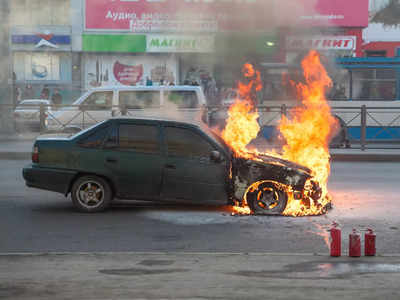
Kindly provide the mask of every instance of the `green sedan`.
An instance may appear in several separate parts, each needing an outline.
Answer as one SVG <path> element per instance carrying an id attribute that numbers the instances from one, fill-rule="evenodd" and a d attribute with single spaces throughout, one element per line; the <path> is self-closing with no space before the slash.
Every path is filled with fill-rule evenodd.
<path id="1" fill-rule="evenodd" d="M 23 169 L 23 175 L 27 186 L 61 193 L 66 196 L 71 195 L 72 202 L 78 210 L 86 212 L 97 212 L 107 209 L 115 198 L 164 202 L 230 205 L 245 198 L 253 212 L 259 214 L 279 214 L 283 212 L 288 200 L 287 189 L 281 187 L 289 186 L 299 201 L 306 200 L 304 195 L 311 199 L 317 198 L 320 191 L 318 185 L 314 182 L 310 185 L 311 176 L 309 169 L 287 161 L 267 156 L 261 156 L 256 160 L 248 160 L 236 157 L 222 139 L 206 127 L 190 123 L 166 120 L 150 119 L 114 118 L 96 125 L 71 137 L 65 138 L 38 138 L 33 145 L 32 163 Z M 252 183 L 263 181 L 258 189 L 249 189 Z M 313 189 L 306 191 L 306 187 Z"/>

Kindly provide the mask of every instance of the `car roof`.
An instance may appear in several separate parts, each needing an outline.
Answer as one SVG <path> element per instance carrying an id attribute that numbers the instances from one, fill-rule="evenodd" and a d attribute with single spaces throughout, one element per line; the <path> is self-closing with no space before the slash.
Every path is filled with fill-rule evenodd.
<path id="1" fill-rule="evenodd" d="M 125 86 L 115 85 L 112 85 L 108 86 L 104 86 L 100 87 L 92 88 L 88 91 L 99 91 L 120 90 L 124 91 L 145 90 L 156 91 L 161 90 L 185 90 L 190 91 L 197 90 L 201 90 L 201 86 L 182 85 L 164 86 Z"/>
<path id="2" fill-rule="evenodd" d="M 50 103 L 50 101 L 45 99 L 26 99 L 22 100 L 22 101 L 18 103 L 18 105 L 22 104 L 33 103 L 48 103 L 46 104 Z"/>
<path id="3" fill-rule="evenodd" d="M 170 125 L 178 126 L 195 127 L 201 129 L 201 127 L 199 123 L 195 121 L 191 122 L 192 121 L 180 121 L 175 119 L 171 119 L 163 117 L 114 117 L 109 120 L 113 120 L 121 122 L 126 122 L 126 121 L 134 123 L 136 122 L 145 121 L 151 123 L 151 122 L 158 123 L 162 123 Z"/>

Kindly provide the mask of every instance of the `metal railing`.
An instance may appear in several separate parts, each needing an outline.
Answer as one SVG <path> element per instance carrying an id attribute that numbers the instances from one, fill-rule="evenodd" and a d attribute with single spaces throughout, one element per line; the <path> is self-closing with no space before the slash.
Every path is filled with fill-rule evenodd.
<path id="1" fill-rule="evenodd" d="M 362 106 L 345 107 L 332 107 L 332 112 L 340 117 L 347 128 L 347 130 L 352 147 L 360 147 L 363 151 L 367 148 L 396 148 L 400 149 L 400 106 L 383 107 L 362 105 Z M 144 110 L 136 109 L 132 110 L 119 106 L 98 107 L 77 105 L 67 105 L 47 106 L 42 104 L 38 107 L 34 117 L 31 121 L 37 121 L 38 128 L 40 133 L 47 133 L 57 131 L 68 131 L 81 130 L 106 119 L 117 116 L 137 116 L 139 112 Z M 290 118 L 296 107 L 283 104 L 274 106 L 264 105 L 257 106 L 260 116 L 260 125 L 263 127 L 275 127 L 283 116 Z M 16 124 L 17 119 L 13 112 L 14 107 L 11 105 L 0 104 L 0 112 L 13 115 L 9 118 Z M 209 117 L 216 111 L 225 114 L 229 107 L 208 107 Z M 67 118 L 63 112 L 69 112 Z M 371 134 L 371 128 L 375 130 Z M 55 128 L 59 130 L 52 130 Z M 381 138 L 385 135 L 384 139 Z"/>

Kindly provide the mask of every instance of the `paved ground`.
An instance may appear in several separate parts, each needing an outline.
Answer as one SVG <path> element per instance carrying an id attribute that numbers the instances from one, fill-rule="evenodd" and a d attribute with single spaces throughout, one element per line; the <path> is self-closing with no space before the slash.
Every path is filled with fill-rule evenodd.
<path id="1" fill-rule="evenodd" d="M 14 161 L 0 160 L 0 252 L 97 251 L 187 251 L 254 252 L 317 253 L 328 254 L 327 240 L 329 224 L 333 221 L 339 222 L 343 227 L 344 243 L 343 249 L 347 249 L 347 235 L 353 226 L 359 230 L 371 227 L 377 231 L 377 252 L 386 254 L 399 253 L 400 210 L 398 176 L 400 169 L 400 163 L 334 163 L 330 183 L 330 189 L 334 198 L 334 209 L 324 216 L 300 218 L 251 216 L 237 217 L 230 216 L 228 207 L 174 206 L 160 206 L 144 203 L 119 203 L 106 213 L 91 215 L 75 212 L 69 199 L 55 193 L 26 188 L 21 177 L 21 168 L 27 161 L 18 160 Z"/>
<path id="2" fill-rule="evenodd" d="M 0 256 L 0 266 L 9 272 L 0 271 L 0 298 L 17 299 L 237 299 L 369 299 L 400 299 L 398 284 L 400 280 L 400 257 L 347 258 L 349 257 L 336 258 L 302 255 L 242 254 L 188 253 L 151 254 L 137 253 L 109 253 L 105 254 L 24 255 Z"/>

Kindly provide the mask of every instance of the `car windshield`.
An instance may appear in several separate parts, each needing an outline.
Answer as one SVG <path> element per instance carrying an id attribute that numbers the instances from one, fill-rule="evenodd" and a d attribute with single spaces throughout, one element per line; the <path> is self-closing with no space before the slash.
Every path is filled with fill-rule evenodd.
<path id="1" fill-rule="evenodd" d="M 212 130 L 212 129 L 205 125 L 201 125 L 200 127 L 211 139 L 228 153 L 232 153 L 232 151 L 231 149 L 219 135 Z"/>

